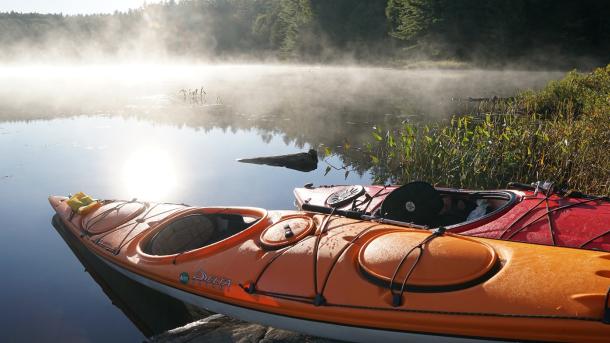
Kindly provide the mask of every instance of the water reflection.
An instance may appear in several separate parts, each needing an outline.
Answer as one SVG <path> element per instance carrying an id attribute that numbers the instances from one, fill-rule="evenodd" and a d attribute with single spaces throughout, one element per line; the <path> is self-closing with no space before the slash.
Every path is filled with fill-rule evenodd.
<path id="1" fill-rule="evenodd" d="M 178 173 L 179 168 L 177 168 L 178 161 L 174 160 L 170 155 L 168 151 L 160 147 L 149 145 L 151 146 L 136 147 L 132 153 L 128 155 L 123 165 L 122 186 L 126 189 L 129 194 L 133 194 L 145 199 L 160 199 L 167 198 L 171 192 L 175 192 L 178 181 L 182 178 Z"/>
<path id="2" fill-rule="evenodd" d="M 53 216 L 52 224 L 84 267 L 86 271 L 101 288 L 112 304 L 119 308 L 126 317 L 141 331 L 143 335 L 149 337 L 186 324 L 211 314 L 190 306 L 149 288 L 143 286 L 119 273 L 107 265 L 83 246 L 63 225 L 57 216 Z"/>

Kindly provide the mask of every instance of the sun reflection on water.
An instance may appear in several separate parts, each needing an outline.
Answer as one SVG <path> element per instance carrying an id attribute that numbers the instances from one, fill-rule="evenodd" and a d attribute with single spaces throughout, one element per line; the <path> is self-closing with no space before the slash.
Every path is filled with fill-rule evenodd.
<path id="1" fill-rule="evenodd" d="M 154 200 L 159 201 L 166 200 L 169 195 L 176 190 L 179 178 L 176 167 L 176 163 L 168 151 L 157 147 L 145 147 L 136 150 L 133 154 L 129 155 L 123 166 L 122 177 L 126 192 L 131 196 L 144 200 Z"/>

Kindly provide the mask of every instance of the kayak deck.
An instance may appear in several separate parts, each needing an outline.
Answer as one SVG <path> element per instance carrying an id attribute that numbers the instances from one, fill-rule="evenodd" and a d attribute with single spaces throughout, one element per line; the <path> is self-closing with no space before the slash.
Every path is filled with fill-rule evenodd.
<path id="1" fill-rule="evenodd" d="M 610 200 L 606 197 L 575 197 L 524 189 L 515 189 L 482 191 L 442 188 L 436 188 L 444 205 L 426 226 L 430 227 L 445 226 L 451 232 L 470 236 L 594 250 L 610 251 Z M 336 208 L 371 214 L 379 214 L 383 201 L 400 186 L 374 186 L 361 186 L 364 191 Z M 334 194 L 342 192 L 355 186 L 319 186 L 321 187 L 298 188 L 294 190 L 297 208 L 301 208 L 305 204 L 320 206 L 329 206 L 328 202 Z M 470 213 L 477 210 L 477 203 L 484 199 L 487 205 L 484 211 L 472 219 L 468 219 Z"/>

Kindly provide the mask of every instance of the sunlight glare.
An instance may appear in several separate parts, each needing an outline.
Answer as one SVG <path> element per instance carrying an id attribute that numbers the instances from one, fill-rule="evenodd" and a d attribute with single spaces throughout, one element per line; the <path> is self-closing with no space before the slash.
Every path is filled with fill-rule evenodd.
<path id="1" fill-rule="evenodd" d="M 151 147 L 147 147 L 138 150 L 129 157 L 124 164 L 123 169 L 123 179 L 126 190 L 131 197 L 136 197 L 142 200 L 154 200 L 161 201 L 176 189 L 179 178 L 175 168 L 175 164 L 169 153 L 161 148 Z"/>

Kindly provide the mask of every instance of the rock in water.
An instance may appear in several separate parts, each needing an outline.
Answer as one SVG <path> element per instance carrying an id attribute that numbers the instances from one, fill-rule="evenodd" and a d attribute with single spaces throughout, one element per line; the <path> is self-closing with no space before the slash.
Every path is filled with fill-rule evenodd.
<path id="1" fill-rule="evenodd" d="M 244 322 L 218 314 L 211 316 L 150 338 L 148 342 L 153 343 L 197 343 L 201 342 L 212 343 L 239 343 L 243 342 L 270 343 L 289 343 L 293 342 L 326 343 L 340 343 L 337 341 L 308 336 L 293 332 Z"/>
<path id="2" fill-rule="evenodd" d="M 317 151 L 311 148 L 308 152 L 284 155 L 250 158 L 240 159 L 236 160 L 239 162 L 283 167 L 304 172 L 308 172 L 317 169 L 318 158 Z"/>

